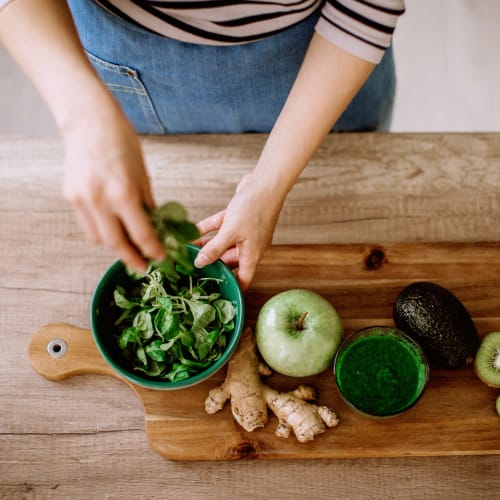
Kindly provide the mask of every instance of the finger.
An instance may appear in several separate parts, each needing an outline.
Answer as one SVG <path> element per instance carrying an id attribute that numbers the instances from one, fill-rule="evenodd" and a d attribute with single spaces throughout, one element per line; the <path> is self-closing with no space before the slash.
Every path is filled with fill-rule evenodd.
<path id="1" fill-rule="evenodd" d="M 131 241 L 145 256 L 155 260 L 163 260 L 165 257 L 165 252 L 163 247 L 159 241 L 153 228 L 149 217 L 141 204 L 135 204 L 129 203 L 123 207 L 119 215 Z"/>
<path id="2" fill-rule="evenodd" d="M 156 206 L 152 192 L 151 187 L 151 185 L 148 178 L 146 182 L 144 183 L 142 191 L 143 193 L 143 197 L 145 205 L 149 208 L 153 208 Z"/>
<path id="3" fill-rule="evenodd" d="M 197 227 L 201 235 L 217 230 L 221 227 L 224 220 L 225 210 L 219 212 L 208 217 L 197 223 Z"/>
<path id="4" fill-rule="evenodd" d="M 193 241 L 193 243 L 200 246 L 205 246 L 212 238 L 213 240 L 214 235 L 205 235 Z"/>
<path id="5" fill-rule="evenodd" d="M 229 268 L 234 268 L 238 266 L 239 256 L 239 252 L 237 247 L 232 247 L 225 252 L 219 259 L 225 263 Z M 207 237 L 206 240 L 203 238 L 204 241 L 198 240 L 197 245 L 202 246 L 212 239 L 214 237 Z"/>
<path id="6" fill-rule="evenodd" d="M 146 263 L 137 249 L 130 241 L 127 236 L 124 228 L 117 217 L 106 212 L 98 211 L 94 211 L 94 218 L 103 244 L 117 254 L 120 259 L 128 266 L 138 271 L 145 271 L 147 267 Z"/>
<path id="7" fill-rule="evenodd" d="M 82 226 L 87 238 L 92 242 L 96 244 L 102 244 L 98 229 L 94 221 L 92 214 L 83 203 L 76 203 L 75 206 L 76 210 L 76 214 L 80 224 Z"/>
<path id="8" fill-rule="evenodd" d="M 243 254 L 242 252 L 240 253 L 239 268 L 237 272 L 237 277 L 240 287 L 243 292 L 246 292 L 249 288 L 254 279 L 257 265 L 259 260 L 257 254 Z"/>
<path id="9" fill-rule="evenodd" d="M 232 247 L 225 252 L 220 258 L 227 266 L 233 269 L 238 266 L 239 254 L 237 247 Z M 205 236 L 197 240 L 193 241 L 193 243 L 199 246 L 205 246 L 208 242 L 212 240 L 214 236 Z"/>
<path id="10" fill-rule="evenodd" d="M 232 247 L 223 254 L 220 258 L 227 266 L 233 269 L 234 268 L 238 267 L 239 263 L 239 251 L 237 247 Z"/>
<path id="11" fill-rule="evenodd" d="M 214 262 L 222 256 L 230 248 L 234 246 L 234 242 L 229 238 L 224 235 L 223 231 L 218 231 L 220 232 L 201 248 L 194 262 L 195 267 L 201 268 L 209 264 Z"/>

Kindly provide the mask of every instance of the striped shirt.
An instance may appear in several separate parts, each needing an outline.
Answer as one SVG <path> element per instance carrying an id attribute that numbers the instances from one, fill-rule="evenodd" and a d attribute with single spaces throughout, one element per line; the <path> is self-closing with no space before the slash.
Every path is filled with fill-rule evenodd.
<path id="1" fill-rule="evenodd" d="M 332 43 L 361 58 L 376 64 L 380 61 L 386 49 L 390 44 L 398 17 L 404 12 L 404 0 L 141 0 L 96 0 L 104 7 L 113 13 L 129 21 L 156 33 L 185 42 L 213 45 L 239 44 L 254 41 L 279 32 L 303 20 L 319 8 L 322 12 L 315 29 L 319 34 Z"/>
<path id="2" fill-rule="evenodd" d="M 321 14 L 315 28 L 320 35 L 332 43 L 361 58 L 376 64 L 380 61 L 386 49 L 390 44 L 398 17 L 404 12 L 404 0 L 95 0 L 110 12 L 155 33 L 184 42 L 213 45 L 241 44 L 257 40 L 284 30 L 305 19 L 317 9 L 321 9 Z M 14 0 L 0 0 L 0 9 L 9 2 Z"/>

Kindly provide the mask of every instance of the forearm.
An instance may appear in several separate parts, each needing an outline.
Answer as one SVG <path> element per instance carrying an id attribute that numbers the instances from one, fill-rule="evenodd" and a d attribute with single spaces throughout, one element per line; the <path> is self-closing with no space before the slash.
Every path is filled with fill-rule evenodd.
<path id="1" fill-rule="evenodd" d="M 164 251 L 156 236 L 144 207 L 154 205 L 150 184 L 137 135 L 116 101 L 98 77 L 81 46 L 69 9 L 64 0 L 15 0 L 0 11 L 0 39 L 37 87 L 54 115 L 65 141 L 66 156 L 63 189 L 64 195 L 73 205 L 89 239 L 113 249 L 127 265 L 139 271 L 146 269 L 146 259 L 160 260 L 164 258 Z"/>
<path id="2" fill-rule="evenodd" d="M 64 0 L 14 0 L 0 11 L 0 40 L 37 88 L 53 114 L 60 129 L 65 132 L 76 122 L 77 117 L 84 118 L 86 111 L 90 109 L 101 109 L 114 106 L 113 100 L 95 73 L 86 56 L 81 45 L 69 10 Z"/>
<path id="3" fill-rule="evenodd" d="M 319 35 L 315 33 L 298 76 L 280 115 L 267 141 L 255 170 L 255 179 L 262 184 L 262 189 L 271 191 L 275 199 L 283 201 L 304 168 L 342 113 L 374 68 L 373 64 L 356 57 L 330 43 Z"/>

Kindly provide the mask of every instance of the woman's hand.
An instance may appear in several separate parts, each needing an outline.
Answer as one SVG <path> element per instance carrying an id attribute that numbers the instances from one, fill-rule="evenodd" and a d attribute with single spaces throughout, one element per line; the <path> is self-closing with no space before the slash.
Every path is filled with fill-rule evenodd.
<path id="1" fill-rule="evenodd" d="M 237 276 L 241 288 L 244 293 L 253 281 L 257 265 L 271 242 L 282 206 L 283 200 L 276 197 L 260 186 L 253 173 L 246 175 L 238 185 L 236 192 L 226 209 L 199 222 L 198 227 L 202 236 L 201 240 L 202 248 L 195 262 L 195 266 L 202 267 L 220 258 L 231 267 L 238 267 Z M 207 234 L 213 231 L 218 231 L 212 238 Z"/>
<path id="2" fill-rule="evenodd" d="M 65 141 L 66 151 L 65 194 L 74 204 L 88 236 L 93 240 L 111 248 L 129 265 L 138 270 L 145 268 L 145 257 L 162 258 L 163 251 L 143 207 L 154 205 L 138 139 L 134 131 L 116 102 L 99 79 L 88 60 L 82 47 L 66 2 L 58 0 L 15 0 L 0 11 L 0 40 L 34 83 L 53 114 Z"/>
<path id="3" fill-rule="evenodd" d="M 88 118 L 80 115 L 68 128 L 64 135 L 66 146 L 65 174 L 63 188 L 65 196 L 74 206 L 88 238 L 92 241 L 110 248 L 126 264 L 136 270 L 146 270 L 146 258 L 158 260 L 164 258 L 164 251 L 155 234 L 145 208 L 154 206 L 149 180 L 144 163 L 139 141 L 132 127 L 115 103 L 107 100 L 102 106 L 94 106 Z"/>

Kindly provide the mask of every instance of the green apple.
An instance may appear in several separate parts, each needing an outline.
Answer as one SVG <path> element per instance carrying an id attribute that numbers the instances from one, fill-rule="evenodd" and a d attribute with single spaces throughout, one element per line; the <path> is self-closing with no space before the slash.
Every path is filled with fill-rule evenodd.
<path id="1" fill-rule="evenodd" d="M 334 306 L 327 300 L 316 292 L 304 289 L 292 289 L 277 294 L 272 297 L 263 305 L 258 314 L 256 326 L 256 340 L 259 351 L 263 359 L 274 371 L 288 376 L 299 377 L 314 375 L 326 370 L 332 362 L 341 340 L 343 333 L 343 323 Z"/>

